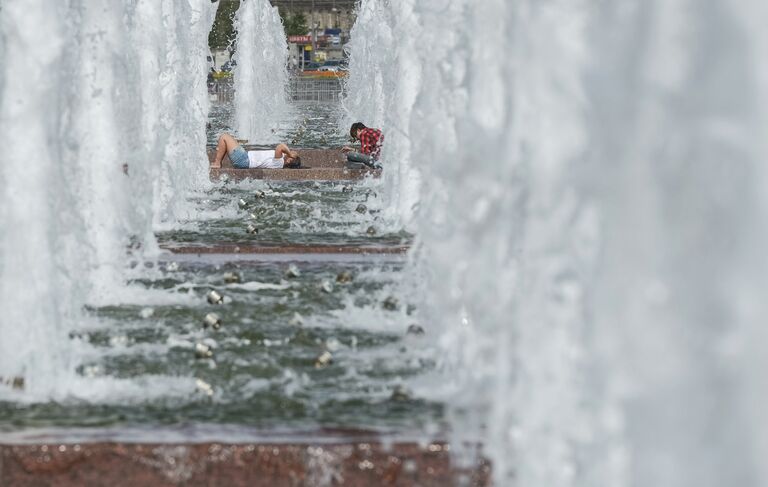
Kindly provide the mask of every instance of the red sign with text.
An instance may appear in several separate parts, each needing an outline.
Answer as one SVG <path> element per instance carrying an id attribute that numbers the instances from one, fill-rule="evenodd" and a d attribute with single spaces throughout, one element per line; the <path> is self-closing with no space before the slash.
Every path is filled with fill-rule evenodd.
<path id="1" fill-rule="evenodd" d="M 288 39 L 290 43 L 297 43 L 302 44 L 311 43 L 312 39 L 311 36 L 307 35 L 301 36 L 303 35 L 292 35 L 288 37 Z"/>

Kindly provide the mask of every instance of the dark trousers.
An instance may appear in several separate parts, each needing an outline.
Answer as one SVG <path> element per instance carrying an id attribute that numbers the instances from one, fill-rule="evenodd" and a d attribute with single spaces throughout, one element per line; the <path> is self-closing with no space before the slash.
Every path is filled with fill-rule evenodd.
<path id="1" fill-rule="evenodd" d="M 373 158 L 369 155 L 364 154 L 356 152 L 347 152 L 347 161 L 354 163 L 362 163 L 370 167 L 373 167 Z"/>

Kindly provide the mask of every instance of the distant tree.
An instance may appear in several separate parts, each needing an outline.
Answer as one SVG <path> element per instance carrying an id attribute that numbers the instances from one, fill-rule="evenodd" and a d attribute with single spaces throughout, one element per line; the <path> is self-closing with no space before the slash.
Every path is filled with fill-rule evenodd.
<path id="1" fill-rule="evenodd" d="M 291 13 L 284 10 L 280 10 L 280 14 L 283 22 L 286 35 L 306 35 L 309 30 L 306 17 L 302 12 Z"/>
<path id="2" fill-rule="evenodd" d="M 233 45 L 236 38 L 236 32 L 233 23 L 235 15 L 240 5 L 240 0 L 220 0 L 220 4 L 218 8 L 211 32 L 208 40 L 210 49 L 225 49 Z"/>

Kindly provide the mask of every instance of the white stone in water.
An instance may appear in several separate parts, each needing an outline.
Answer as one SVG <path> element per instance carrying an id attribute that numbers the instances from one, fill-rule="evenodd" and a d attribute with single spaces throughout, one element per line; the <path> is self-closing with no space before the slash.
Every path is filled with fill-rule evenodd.
<path id="1" fill-rule="evenodd" d="M 141 318 L 146 319 L 151 317 L 154 313 L 154 309 L 150 307 L 144 307 L 146 308 L 142 308 L 139 314 Z"/>
<path id="2" fill-rule="evenodd" d="M 393 390 L 391 397 L 391 400 L 398 401 L 404 401 L 409 399 L 410 395 L 408 391 L 405 387 L 401 385 L 397 385 Z"/>
<path id="3" fill-rule="evenodd" d="M 214 392 L 212 386 L 206 382 L 200 379 L 196 379 L 196 386 L 197 390 L 207 396 L 212 396 Z"/>
<path id="4" fill-rule="evenodd" d="M 331 337 L 326 340 L 325 345 L 326 349 L 331 352 L 335 352 L 336 351 L 341 347 L 341 342 L 340 344 L 339 340 L 334 337 Z"/>
<path id="5" fill-rule="evenodd" d="M 326 350 L 318 356 L 315 362 L 315 368 L 322 368 L 332 363 L 333 358 L 331 353 Z"/>
<path id="6" fill-rule="evenodd" d="M 247 203 L 244 199 L 241 198 L 238 202 L 238 205 L 240 209 L 244 209 L 247 208 L 248 204 Z"/>
<path id="7" fill-rule="evenodd" d="M 301 274 L 299 270 L 295 264 L 290 264 L 288 268 L 285 273 L 285 277 L 290 278 L 296 278 L 300 276 Z"/>
<path id="8" fill-rule="evenodd" d="M 336 280 L 338 283 L 342 283 L 343 284 L 352 282 L 353 278 L 353 276 L 351 272 L 347 271 L 342 271 L 337 275 Z"/>
<path id="9" fill-rule="evenodd" d="M 255 234 L 259 232 L 258 227 L 257 227 L 254 225 L 249 223 L 246 228 L 247 233 L 251 234 Z"/>
<path id="10" fill-rule="evenodd" d="M 321 290 L 326 293 L 331 293 L 333 290 L 333 286 L 331 282 L 327 280 L 323 280 L 320 286 Z"/>
<path id="11" fill-rule="evenodd" d="M 387 310 L 393 311 L 398 309 L 399 307 L 399 302 L 396 297 L 390 296 L 389 295 L 382 303 L 382 307 Z"/>
<path id="12" fill-rule="evenodd" d="M 223 304 L 224 298 L 222 295 L 215 290 L 211 290 L 207 295 L 207 301 L 211 304 Z"/>
<path id="13" fill-rule="evenodd" d="M 351 186 L 348 186 L 346 185 L 342 187 L 342 192 L 345 193 L 351 193 L 353 190 Z"/>
<path id="14" fill-rule="evenodd" d="M 18 376 L 8 378 L 0 377 L 0 384 L 4 385 L 9 386 L 13 389 L 18 390 L 23 390 L 25 386 L 25 378 Z"/>
<path id="15" fill-rule="evenodd" d="M 204 319 L 204 328 L 210 327 L 217 331 L 220 328 L 222 323 L 221 319 L 218 314 L 214 313 L 208 313 Z"/>
<path id="16" fill-rule="evenodd" d="M 242 280 L 240 274 L 236 272 L 228 272 L 224 274 L 223 279 L 225 283 L 240 283 Z"/>
<path id="17" fill-rule="evenodd" d="M 304 325 L 304 320 L 302 316 L 297 312 L 295 312 L 293 316 L 289 322 L 290 325 L 299 327 Z"/>
<path id="18" fill-rule="evenodd" d="M 263 199 L 266 197 L 266 193 L 265 192 L 261 190 L 257 190 L 254 195 L 255 198 L 258 199 Z"/>
<path id="19" fill-rule="evenodd" d="M 179 267 L 178 263 L 176 262 L 170 262 L 165 266 L 165 270 L 168 272 L 173 272 L 178 271 Z"/>
<path id="20" fill-rule="evenodd" d="M 410 335 L 424 335 L 425 331 L 424 328 L 419 325 L 416 324 L 412 324 L 408 326 L 407 331 L 406 333 Z"/>
<path id="21" fill-rule="evenodd" d="M 213 352 L 212 348 L 208 345 L 201 343 L 196 343 L 195 348 L 195 356 L 202 359 L 213 358 Z"/>

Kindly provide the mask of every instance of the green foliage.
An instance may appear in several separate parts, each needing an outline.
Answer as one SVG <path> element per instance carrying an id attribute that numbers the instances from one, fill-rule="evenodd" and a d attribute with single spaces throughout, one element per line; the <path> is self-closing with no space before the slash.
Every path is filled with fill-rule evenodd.
<path id="1" fill-rule="evenodd" d="M 292 13 L 280 10 L 280 14 L 283 22 L 286 35 L 306 35 L 309 31 L 306 16 L 301 12 Z"/>
<path id="2" fill-rule="evenodd" d="M 236 33 L 233 23 L 234 17 L 240 5 L 240 0 L 220 0 L 220 2 L 208 41 L 210 49 L 224 49 L 233 44 L 236 38 Z"/>

